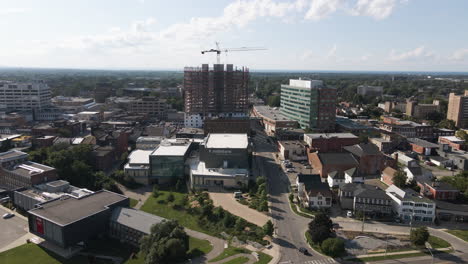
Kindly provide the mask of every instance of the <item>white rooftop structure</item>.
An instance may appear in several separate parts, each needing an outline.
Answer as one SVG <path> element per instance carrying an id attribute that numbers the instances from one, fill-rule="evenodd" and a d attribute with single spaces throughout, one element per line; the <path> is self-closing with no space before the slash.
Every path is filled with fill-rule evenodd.
<path id="1" fill-rule="evenodd" d="M 244 149 L 248 147 L 248 138 L 247 134 L 231 134 L 227 133 L 223 134 L 219 133 L 221 134 L 209 134 L 206 138 L 205 143 L 205 147 L 208 148 L 213 148 L 224 149 L 228 148 L 235 149 Z"/>
<path id="2" fill-rule="evenodd" d="M 128 158 L 129 160 L 128 164 L 148 164 L 149 166 L 149 157 L 153 151 L 151 150 L 135 150 L 131 152 Z"/>
<path id="3" fill-rule="evenodd" d="M 249 175 L 249 171 L 248 169 L 238 168 L 206 168 L 205 162 L 201 161 L 196 161 L 191 164 L 191 174 L 194 175 L 217 176 L 215 177 L 232 177 L 237 175 L 240 176 L 245 176 Z"/>
<path id="4" fill-rule="evenodd" d="M 192 142 L 188 141 L 179 143 L 179 142 L 175 143 L 170 141 L 163 141 L 156 150 L 154 150 L 151 154 L 151 156 L 184 156 L 187 152 Z"/>
<path id="5" fill-rule="evenodd" d="M 309 88 L 315 88 L 315 87 L 323 85 L 323 81 L 319 80 L 310 80 L 294 79 L 290 79 L 289 81 L 289 85 L 292 86 L 296 87 Z"/>

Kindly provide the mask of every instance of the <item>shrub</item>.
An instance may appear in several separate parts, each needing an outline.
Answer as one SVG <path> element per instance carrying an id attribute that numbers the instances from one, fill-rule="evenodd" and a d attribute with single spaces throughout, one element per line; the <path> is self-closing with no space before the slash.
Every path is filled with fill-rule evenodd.
<path id="1" fill-rule="evenodd" d="M 328 238 L 322 242 L 321 247 L 322 252 L 327 255 L 333 257 L 338 257 L 344 254 L 345 252 L 344 240 L 337 238 Z"/>
<path id="2" fill-rule="evenodd" d="M 427 229 L 427 227 L 418 227 L 420 228 L 413 229 L 411 230 L 410 235 L 410 239 L 413 244 L 417 246 L 423 246 L 428 240 L 430 235 Z"/>
<path id="3" fill-rule="evenodd" d="M 169 193 L 169 194 L 166 199 L 167 199 L 168 202 L 173 202 L 175 199 L 174 195 L 171 193 Z"/>

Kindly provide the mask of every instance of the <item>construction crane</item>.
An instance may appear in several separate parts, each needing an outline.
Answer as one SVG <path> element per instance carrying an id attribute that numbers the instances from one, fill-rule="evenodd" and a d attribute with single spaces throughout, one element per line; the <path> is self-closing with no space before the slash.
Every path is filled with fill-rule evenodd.
<path id="1" fill-rule="evenodd" d="M 216 46 L 216 49 L 212 49 L 206 50 L 201 51 L 201 54 L 209 53 L 214 52 L 212 53 L 216 53 L 217 57 L 217 64 L 220 64 L 220 57 L 221 53 L 233 52 L 242 51 L 248 51 L 263 50 L 267 50 L 266 48 L 260 47 L 249 47 L 231 48 L 221 49 L 219 45 L 219 42 L 215 42 Z"/>

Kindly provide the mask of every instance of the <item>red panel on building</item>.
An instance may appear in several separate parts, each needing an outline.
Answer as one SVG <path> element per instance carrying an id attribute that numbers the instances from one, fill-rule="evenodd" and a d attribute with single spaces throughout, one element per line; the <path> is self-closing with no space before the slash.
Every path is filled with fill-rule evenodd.
<path id="1" fill-rule="evenodd" d="M 38 233 L 43 234 L 44 234 L 44 230 L 43 221 L 41 218 L 36 218 L 36 229 Z"/>

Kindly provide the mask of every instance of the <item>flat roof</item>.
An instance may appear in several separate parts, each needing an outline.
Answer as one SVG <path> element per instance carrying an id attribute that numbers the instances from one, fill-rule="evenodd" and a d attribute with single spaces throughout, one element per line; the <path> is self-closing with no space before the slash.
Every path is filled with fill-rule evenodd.
<path id="1" fill-rule="evenodd" d="M 329 139 L 334 137 L 339 138 L 358 138 L 357 136 L 351 133 L 315 133 L 311 134 L 304 134 L 304 136 L 306 136 L 312 139 L 324 138 Z"/>
<path id="2" fill-rule="evenodd" d="M 75 198 L 67 195 L 63 196 L 59 199 L 44 203 L 37 208 L 27 211 L 29 213 L 55 223 L 61 226 L 64 226 L 102 211 L 106 210 L 111 205 L 124 200 L 128 199 L 128 197 L 112 192 L 104 190 L 97 192 L 90 195 L 79 198 Z"/>
<path id="3" fill-rule="evenodd" d="M 111 221 L 115 222 L 150 235 L 151 227 L 155 224 L 159 223 L 166 219 L 161 217 L 138 210 L 130 208 L 121 207 L 117 207 L 112 211 Z"/>
<path id="4" fill-rule="evenodd" d="M 15 150 L 11 150 L 6 152 L 0 153 L 0 161 L 6 161 L 11 159 L 15 159 L 21 157 L 27 157 L 28 155 L 27 153 Z"/>
<path id="5" fill-rule="evenodd" d="M 149 166 L 149 157 L 153 151 L 154 150 L 135 150 L 131 152 L 128 158 L 130 164 L 148 164 Z"/>
<path id="6" fill-rule="evenodd" d="M 247 134 L 227 134 L 229 133 L 218 134 L 214 133 L 216 134 L 209 134 L 206 139 L 206 142 L 205 147 L 208 148 L 213 148 L 224 149 L 228 148 L 235 149 L 246 149 L 248 146 L 248 138 Z"/>
<path id="7" fill-rule="evenodd" d="M 190 146 L 190 144 L 182 145 L 164 145 L 160 144 L 158 148 L 151 153 L 151 156 L 184 156 L 187 152 Z"/>
<path id="8" fill-rule="evenodd" d="M 408 138 L 407 140 L 410 144 L 414 144 L 425 148 L 437 148 L 440 147 L 436 144 L 432 143 L 428 141 L 417 138 Z"/>
<path id="9" fill-rule="evenodd" d="M 206 168 L 206 166 L 205 162 L 196 160 L 191 165 L 191 174 L 196 175 L 216 176 L 217 177 L 234 177 L 237 175 L 247 176 L 249 175 L 249 171 L 248 169 L 240 168 Z"/>
<path id="10" fill-rule="evenodd" d="M 283 115 L 280 111 L 279 107 L 272 108 L 272 107 L 264 105 L 255 105 L 257 106 L 253 106 L 256 112 L 260 114 L 262 117 L 273 120 L 278 121 L 286 121 L 297 122 L 294 120 L 292 120 Z"/>
<path id="11" fill-rule="evenodd" d="M 10 169 L 5 169 L 8 171 L 12 173 L 26 177 L 30 177 L 36 174 L 54 170 L 56 169 L 45 165 L 29 161 L 27 161 L 17 165 Z"/>

